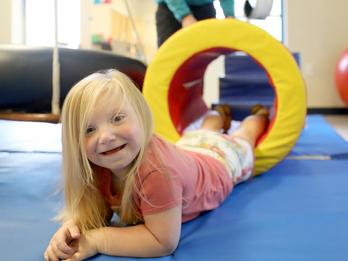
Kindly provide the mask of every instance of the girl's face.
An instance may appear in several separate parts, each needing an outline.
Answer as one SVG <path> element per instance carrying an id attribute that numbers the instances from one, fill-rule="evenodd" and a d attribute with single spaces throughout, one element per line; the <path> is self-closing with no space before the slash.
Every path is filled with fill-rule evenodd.
<path id="1" fill-rule="evenodd" d="M 98 101 L 90 116 L 85 132 L 86 142 L 86 150 L 87 158 L 93 163 L 97 165 L 111 170 L 116 175 L 122 176 L 129 165 L 136 157 L 140 150 L 142 142 L 142 133 L 139 121 L 133 109 L 127 101 L 122 101 L 121 95 L 106 98 L 104 94 Z"/>

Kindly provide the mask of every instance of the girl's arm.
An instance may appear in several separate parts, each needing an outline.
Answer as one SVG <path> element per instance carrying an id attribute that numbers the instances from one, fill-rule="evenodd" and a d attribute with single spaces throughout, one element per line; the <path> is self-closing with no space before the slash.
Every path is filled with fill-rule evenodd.
<path id="1" fill-rule="evenodd" d="M 144 216 L 145 224 L 128 227 L 119 228 L 113 227 L 107 227 L 100 229 L 96 235 L 98 239 L 97 242 L 97 248 L 99 253 L 121 256 L 148 257 L 153 257 L 167 255 L 171 254 L 176 248 L 178 244 L 181 230 L 181 206 L 177 206 L 177 207 L 155 214 Z"/>
<path id="2" fill-rule="evenodd" d="M 171 254 L 176 248 L 180 239 L 181 225 L 181 205 L 175 207 L 156 214 L 148 215 L 144 216 L 145 223 L 139 225 L 127 227 L 105 227 L 98 229 L 88 231 L 84 236 L 83 234 L 78 242 L 78 251 L 68 260 L 71 261 L 82 260 L 98 253 L 116 256 L 149 257 L 157 257 Z"/>

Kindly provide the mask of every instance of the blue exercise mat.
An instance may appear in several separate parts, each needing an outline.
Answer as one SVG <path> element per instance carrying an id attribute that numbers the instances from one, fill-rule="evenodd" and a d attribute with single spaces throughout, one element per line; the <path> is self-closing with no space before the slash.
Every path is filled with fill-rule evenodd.
<path id="1" fill-rule="evenodd" d="M 324 117 L 319 115 L 311 115 L 307 116 L 306 123 L 302 132 L 296 144 L 289 155 L 295 156 L 302 155 L 311 155 L 334 156 L 342 155 L 348 153 L 348 144 L 336 131 L 332 126 L 328 124 Z"/>
<path id="2" fill-rule="evenodd" d="M 183 225 L 180 244 L 174 254 L 166 257 L 140 260 L 229 260 L 233 259 L 243 261 L 265 260 L 304 261 L 344 260 L 348 255 L 347 243 L 348 239 L 348 160 L 294 160 L 286 159 L 266 173 L 236 187 L 231 194 L 219 208 L 203 214 L 198 218 Z M 0 132 L 2 137 L 0 142 L 0 240 L 1 260 L 42 260 L 43 253 L 51 237 L 59 226 L 52 219 L 62 205 L 62 194 L 58 192 L 61 185 L 61 155 L 57 147 L 44 152 L 48 147 L 57 145 L 61 133 L 43 128 L 41 124 L 35 123 L 37 130 L 28 133 L 29 123 L 0 121 Z M 317 153 L 317 151 L 335 153 L 346 151 L 347 145 L 321 117 L 308 117 L 308 123 L 294 149 L 294 153 Z M 112 257 L 99 255 L 90 259 L 102 261 L 113 260 L 139 260 L 135 258 Z M 33 144 L 34 137 L 41 136 L 42 143 Z M 54 141 L 47 137 L 54 135 Z M 322 151 L 319 146 L 326 146 Z M 44 139 L 50 144 L 44 144 Z M 52 125 L 59 129 L 59 125 Z M 14 150 L 9 150 L 8 145 Z"/>
<path id="3" fill-rule="evenodd" d="M 315 161 L 302 161 L 285 160 L 267 173 L 236 187 L 232 193 L 218 209 L 205 213 L 195 220 L 183 225 L 181 240 L 176 252 L 171 256 L 160 258 L 160 260 L 229 260 L 233 258 L 241 261 L 268 260 L 343 260 L 348 254 L 347 242 L 348 238 L 348 172 L 348 161 L 343 160 Z M 61 195 L 56 193 L 60 170 L 60 156 L 55 154 L 14 153 L 16 154 L 0 154 L 0 241 L 2 260 L 40 260 L 50 238 L 59 226 L 51 220 L 62 203 Z M 90 259 L 103 261 L 110 260 L 122 260 L 127 258 L 111 257 L 100 255 Z M 144 260 L 158 260 L 149 258 Z"/>
<path id="4" fill-rule="evenodd" d="M 0 151 L 17 152 L 56 152 L 61 153 L 61 124 L 56 124 L 40 122 L 12 121 L 4 120 L 0 120 L 0 131 L 1 135 L 0 144 Z"/>

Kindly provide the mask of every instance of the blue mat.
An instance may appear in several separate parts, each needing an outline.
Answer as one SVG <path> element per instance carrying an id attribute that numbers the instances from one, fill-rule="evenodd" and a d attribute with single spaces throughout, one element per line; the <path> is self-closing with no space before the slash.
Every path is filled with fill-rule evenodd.
<path id="1" fill-rule="evenodd" d="M 348 160 L 294 160 L 286 159 L 265 174 L 236 187 L 232 193 L 218 209 L 205 213 L 195 220 L 183 225 L 180 244 L 173 255 L 159 258 L 159 260 L 257 260 L 292 260 L 344 260 L 348 255 L 347 243 L 348 239 Z M 47 144 L 40 144 L 30 149 L 35 134 L 26 133 L 29 127 L 22 122 L 12 122 L 0 121 L 0 130 L 2 137 L 0 145 L 0 238 L 1 260 L 40 260 L 51 236 L 59 226 L 51 220 L 62 203 L 62 196 L 57 191 L 60 183 L 61 155 L 58 147 L 43 154 Z M 308 118 L 308 123 L 293 153 L 315 153 L 319 152 L 330 153 L 347 152 L 347 145 L 321 117 L 316 116 Z M 139 260 L 134 258 L 124 258 L 99 255 L 89 260 Z M 55 134 L 47 129 L 42 134 L 42 142 L 45 135 L 54 135 L 57 141 L 60 131 Z M 15 129 L 19 143 L 12 134 Z M 48 144 L 56 146 L 56 142 L 52 142 Z M 12 153 L 6 145 L 11 145 Z M 45 129 L 37 127 L 39 132 Z M 141 260 L 158 260 L 149 258 Z M 10 133 L 5 131 L 11 129 Z M 12 139 L 11 144 L 7 143 Z"/>
<path id="2" fill-rule="evenodd" d="M 61 153 L 61 125 L 48 123 L 36 122 L 14 121 L 0 120 L 0 129 L 1 133 L 0 146 L 0 151 L 4 152 L 8 151 L 9 152 L 56 152 Z"/>
<path id="3" fill-rule="evenodd" d="M 348 144 L 326 121 L 322 116 L 318 115 L 312 115 L 307 117 L 306 123 L 298 141 L 290 154 L 291 155 L 328 155 L 333 156 L 348 153 Z"/>

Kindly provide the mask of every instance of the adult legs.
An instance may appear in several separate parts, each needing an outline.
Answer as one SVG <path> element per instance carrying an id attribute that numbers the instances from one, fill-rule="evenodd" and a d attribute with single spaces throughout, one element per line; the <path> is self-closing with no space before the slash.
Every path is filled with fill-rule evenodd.
<path id="1" fill-rule="evenodd" d="M 159 3 L 156 12 L 156 18 L 157 40 L 158 48 L 173 34 L 177 31 L 182 28 L 181 24 L 175 17 L 166 4 L 167 3 Z M 197 6 L 189 6 L 191 11 L 196 19 L 199 21 L 204 19 L 213 18 L 217 15 L 216 14 L 215 9 L 213 3 Z"/>
<path id="2" fill-rule="evenodd" d="M 181 29 L 181 23 L 177 21 L 173 14 L 169 9 L 165 3 L 159 3 L 156 12 L 156 23 L 157 37 L 157 41 L 158 47 L 162 45 L 165 41 L 168 38 L 173 34 L 180 29 Z"/>
<path id="3" fill-rule="evenodd" d="M 195 18 L 199 21 L 206 19 L 213 18 L 217 17 L 216 16 L 216 13 L 215 8 L 213 3 L 208 3 L 208 4 L 197 6 L 190 6 L 190 8 Z"/>

